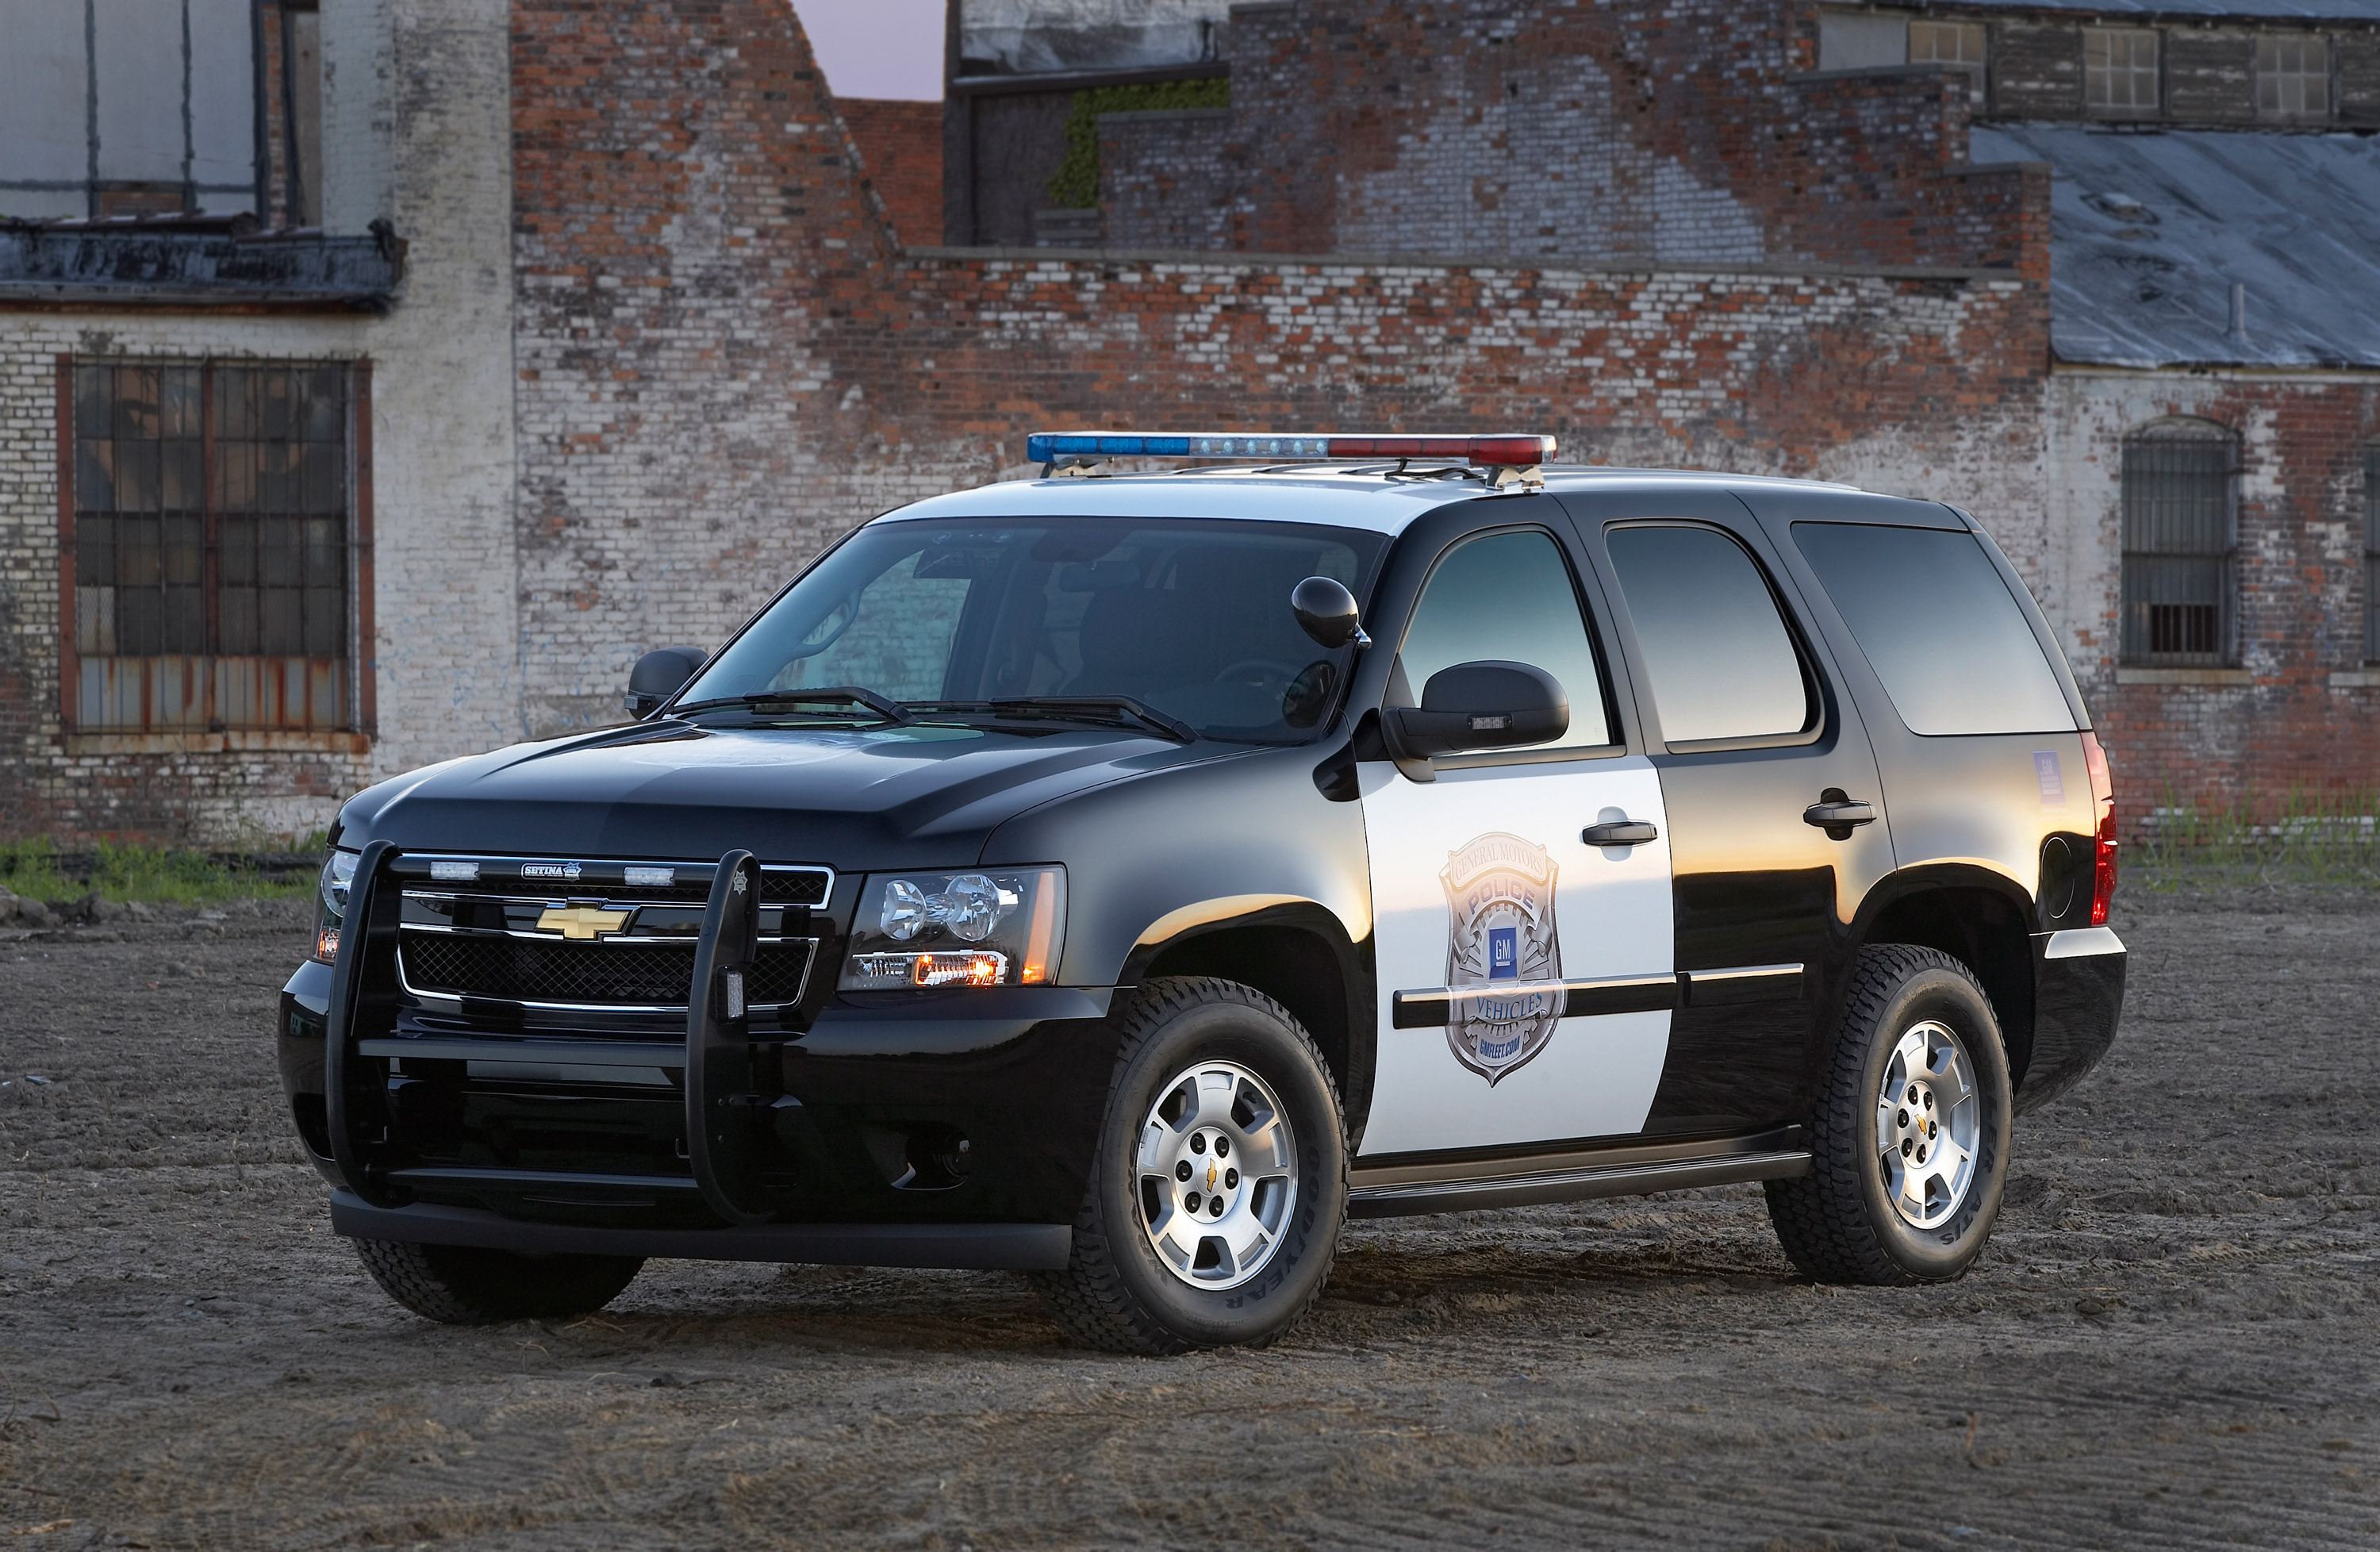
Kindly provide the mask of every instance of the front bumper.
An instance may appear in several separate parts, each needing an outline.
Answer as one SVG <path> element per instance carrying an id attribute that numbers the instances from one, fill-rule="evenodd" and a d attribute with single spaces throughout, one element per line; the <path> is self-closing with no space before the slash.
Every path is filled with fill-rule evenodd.
<path id="1" fill-rule="evenodd" d="M 524 1221 L 484 1209 L 418 1203 L 396 1208 L 376 1207 L 344 1189 L 333 1193 L 334 1231 L 348 1237 L 476 1247 L 537 1254 L 575 1254 L 854 1266 L 1052 1271 L 1066 1267 L 1073 1231 L 1063 1223 L 781 1224 L 682 1229 L 552 1224 Z"/>
<path id="2" fill-rule="evenodd" d="M 2016 1092 L 2014 1109 L 2020 1114 L 2057 1098 L 2082 1081 L 2110 1049 L 2119 1022 L 2129 952 L 2113 930 L 2105 927 L 2035 934 L 2032 940 L 2034 983 L 2034 1024 L 2029 1058 Z"/>
<path id="3" fill-rule="evenodd" d="M 727 1016 L 734 1004 L 699 995 L 678 1037 L 650 1018 L 524 1021 L 495 1003 L 456 1013 L 407 994 L 383 947 L 387 913 L 360 868 L 341 966 L 304 965 L 284 989 L 278 1028 L 279 1061 L 299 1133 L 335 1193 L 334 1223 L 348 1234 L 516 1250 L 920 1266 L 1026 1267 L 1063 1264 L 1116 1058 L 1106 988 L 1018 987 L 837 996 L 800 1028 Z"/>

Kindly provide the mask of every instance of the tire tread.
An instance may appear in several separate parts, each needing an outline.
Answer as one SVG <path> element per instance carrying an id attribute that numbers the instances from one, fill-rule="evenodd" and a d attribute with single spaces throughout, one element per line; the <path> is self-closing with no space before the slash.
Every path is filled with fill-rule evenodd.
<path id="1" fill-rule="evenodd" d="M 1071 1340 L 1099 1351 L 1158 1356 L 1177 1355 L 1196 1346 L 1155 1321 L 1130 1293 L 1115 1263 L 1113 1248 L 1100 1228 L 1096 1189 L 1091 1189 L 1075 1217 L 1070 1263 L 1063 1271 L 1026 1273 Z M 1118 1051 L 1104 1113 L 1111 1118 L 1134 1053 L 1172 1017 L 1201 1004 L 1234 1001 L 1274 1018 L 1296 1037 L 1318 1069 L 1327 1074 L 1330 1068 L 1308 1032 L 1280 1002 L 1244 984 L 1212 976 L 1153 977 L 1134 990 L 1120 1018 Z M 1322 1269 L 1301 1304 L 1270 1333 L 1243 1344 L 1266 1347 L 1294 1328 L 1319 1299 L 1338 1247 L 1335 1243 L 1320 1247 Z M 1342 1117 L 1338 1192 L 1344 1193 L 1346 1148 Z"/>
<path id="2" fill-rule="evenodd" d="M 1862 1107 L 1874 1104 L 1864 1091 L 1866 1042 L 1850 1037 L 1875 1028 L 1901 984 L 1922 971 L 1942 969 L 1966 981 L 1989 1007 L 1989 998 L 1966 964 L 1938 950 L 1903 943 L 1865 946 L 1857 956 L 1813 1123 L 1812 1170 L 1805 1176 L 1764 1183 L 1772 1224 L 1789 1258 L 1800 1271 L 1817 1281 L 1874 1286 L 1914 1286 L 1936 1280 L 1905 1267 L 1888 1254 L 1866 1211 L 1863 1166 L 1856 1142 Z"/>

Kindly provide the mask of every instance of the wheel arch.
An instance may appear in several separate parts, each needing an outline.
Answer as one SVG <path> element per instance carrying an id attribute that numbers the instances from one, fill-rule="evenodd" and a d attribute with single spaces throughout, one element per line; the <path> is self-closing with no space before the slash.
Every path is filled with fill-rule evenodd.
<path id="1" fill-rule="evenodd" d="M 1281 1003 L 1306 1028 L 1324 1056 L 1340 1097 L 1352 1140 L 1360 1138 L 1371 1093 L 1376 1045 L 1370 940 L 1353 941 L 1336 915 L 1316 901 L 1278 899 L 1251 907 L 1229 908 L 1184 921 L 1185 913 L 1173 913 L 1146 931 L 1128 958 L 1120 980 L 1128 986 L 1160 976 L 1208 976 L 1245 984 Z"/>
<path id="2" fill-rule="evenodd" d="M 2034 1022 L 2034 992 L 2031 934 L 2035 904 L 2023 890 L 1999 872 L 1977 866 L 1947 864 L 1898 871 L 1878 884 L 1863 906 L 1852 936 L 1852 951 L 1869 944 L 1905 943 L 1937 949 L 1964 964 L 1983 986 L 2001 1027 L 2012 1087 L 2021 1084 L 2031 1057 Z"/>

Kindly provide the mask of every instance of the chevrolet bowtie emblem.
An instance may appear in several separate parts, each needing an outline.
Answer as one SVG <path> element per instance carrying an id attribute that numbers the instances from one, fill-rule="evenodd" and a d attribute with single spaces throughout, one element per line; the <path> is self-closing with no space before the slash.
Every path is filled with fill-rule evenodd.
<path id="1" fill-rule="evenodd" d="M 567 940 L 590 940 L 601 933 L 620 930 L 629 919 L 631 912 L 604 910 L 589 907 L 559 907 L 544 910 L 537 924 L 540 931 L 559 930 Z"/>
<path id="2" fill-rule="evenodd" d="M 1208 1187 L 1211 1192 L 1217 1178 L 1217 1167 L 1210 1161 L 1207 1171 L 1206 1182 Z"/>

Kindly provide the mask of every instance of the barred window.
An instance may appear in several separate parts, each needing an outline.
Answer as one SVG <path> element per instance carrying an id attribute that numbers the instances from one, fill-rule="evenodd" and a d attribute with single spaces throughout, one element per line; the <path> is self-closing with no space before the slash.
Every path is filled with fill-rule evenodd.
<path id="1" fill-rule="evenodd" d="M 2091 109 L 2119 113 L 2150 112 L 2158 107 L 2158 32 L 2149 29 L 2085 28 L 2084 36 L 2086 102 Z"/>
<path id="2" fill-rule="evenodd" d="M 354 443 L 358 368 L 344 364 L 204 363 L 79 363 L 72 366 L 67 687 L 64 701 L 70 726 L 85 730 L 340 729 L 358 725 L 351 673 L 355 633 L 351 554 L 358 545 Z"/>
<path id="3" fill-rule="evenodd" d="M 2329 111 L 2329 66 L 2327 40 L 2318 35 L 2260 35 L 2256 47 L 2256 84 L 2259 112 L 2268 115 L 2285 117 L 2327 117 Z"/>
<path id="4" fill-rule="evenodd" d="M 2122 451 L 2121 652 L 2125 661 L 2143 665 L 2218 665 L 2233 661 L 2238 443 L 2229 431 L 2212 423 L 2177 419 L 2149 428 L 2128 438 Z"/>
<path id="5" fill-rule="evenodd" d="M 2380 662 L 2380 446 L 2366 450 L 2363 464 L 2365 526 L 2364 540 L 2365 659 L 2368 662 Z"/>
<path id="6" fill-rule="evenodd" d="M 1938 63 L 1958 67 L 1969 77 L 1971 100 L 1978 108 L 1984 103 L 1985 88 L 1986 32 L 1982 23 L 1913 20 L 1908 24 L 1908 59 L 1911 64 Z"/>

